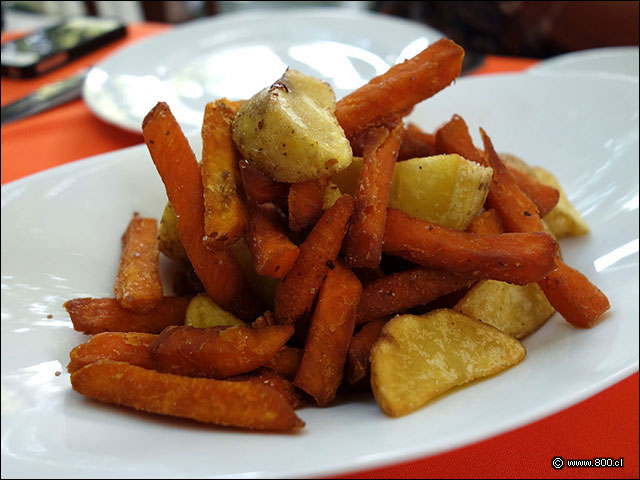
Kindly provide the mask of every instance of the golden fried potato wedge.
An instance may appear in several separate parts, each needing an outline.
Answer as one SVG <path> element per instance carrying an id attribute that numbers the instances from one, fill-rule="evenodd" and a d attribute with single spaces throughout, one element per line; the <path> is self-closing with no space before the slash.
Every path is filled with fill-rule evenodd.
<path id="1" fill-rule="evenodd" d="M 492 170 L 469 161 L 457 154 L 433 156 L 400 161 L 395 164 L 392 182 L 389 193 L 388 207 L 401 210 L 411 215 L 459 230 L 465 230 L 482 208 L 491 184 Z M 330 178 L 343 193 L 355 194 L 363 159 L 355 156 L 353 161 L 349 167 Z"/>
<path id="2" fill-rule="evenodd" d="M 206 294 L 201 294 L 194 297 L 190 302 L 187 308 L 185 316 L 185 325 L 194 327 L 203 328 L 218 326 L 232 326 L 236 325 L 243 326 L 247 326 L 247 324 L 230 313 L 224 310 L 220 307 Z"/>
<path id="3" fill-rule="evenodd" d="M 171 203 L 167 202 L 160 221 L 158 233 L 159 245 L 160 251 L 168 257 L 181 262 L 188 263 L 189 261 L 185 250 L 179 238 L 178 229 L 178 219 Z"/>
<path id="4" fill-rule="evenodd" d="M 491 326 L 453 310 L 440 309 L 423 316 L 403 315 L 395 317 L 385 325 L 371 352 L 371 387 L 377 402 L 384 413 L 395 418 L 415 411 L 437 396 L 452 388 L 479 378 L 495 374 L 519 363 L 527 355 L 524 346 L 516 339 Z"/>
<path id="5" fill-rule="evenodd" d="M 540 167 L 533 167 L 534 176 L 541 182 L 558 190 L 560 195 L 558 202 L 554 208 L 544 218 L 544 220 L 553 234 L 557 239 L 569 236 L 575 236 L 588 234 L 590 230 L 587 224 L 570 201 L 555 176 L 546 170 Z"/>
<path id="6" fill-rule="evenodd" d="M 517 338 L 521 338 L 533 332 L 543 325 L 552 316 L 555 311 L 540 288 L 536 283 L 521 286 L 493 280 L 485 280 L 474 285 L 456 305 L 453 309 L 471 317 L 493 326 L 504 332 Z"/>

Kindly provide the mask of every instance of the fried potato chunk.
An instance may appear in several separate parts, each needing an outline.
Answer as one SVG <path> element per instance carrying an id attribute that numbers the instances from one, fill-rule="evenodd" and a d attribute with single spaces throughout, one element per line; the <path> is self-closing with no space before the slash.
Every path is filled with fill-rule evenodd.
<path id="1" fill-rule="evenodd" d="M 521 286 L 492 280 L 487 280 L 476 283 L 455 306 L 455 310 L 491 325 L 517 338 L 521 338 L 535 331 L 546 322 L 555 311 L 540 288 L 536 283 Z"/>
<path id="2" fill-rule="evenodd" d="M 240 152 L 255 167 L 276 181 L 292 183 L 310 180 L 330 175 L 348 166 L 352 159 L 352 148 L 335 116 L 335 95 L 328 84 L 289 68 L 282 77 L 269 87 L 260 91 L 245 103 L 238 112 L 232 126 L 233 139 Z"/>
<path id="3" fill-rule="evenodd" d="M 187 308 L 185 316 L 185 325 L 201 328 L 220 326 L 231 326 L 235 325 L 242 326 L 247 326 L 247 324 L 230 313 L 224 310 L 220 307 L 206 294 L 200 294 L 192 299 Z"/>
<path id="4" fill-rule="evenodd" d="M 520 362 L 526 356 L 526 350 L 519 341 L 495 328 L 453 310 L 444 309 L 431 312 L 425 316 L 405 315 L 395 317 L 385 325 L 371 352 L 371 386 L 377 402 L 384 413 L 395 418 L 415 411 L 437 396 L 456 386 L 464 384 L 476 379 L 498 373 Z"/>

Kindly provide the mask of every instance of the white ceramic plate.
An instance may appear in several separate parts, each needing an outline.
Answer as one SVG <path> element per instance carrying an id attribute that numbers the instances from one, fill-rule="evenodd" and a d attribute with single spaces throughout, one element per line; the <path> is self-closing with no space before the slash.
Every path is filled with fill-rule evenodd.
<path id="1" fill-rule="evenodd" d="M 160 100 L 167 101 L 186 131 L 196 131 L 200 128 L 204 106 L 213 99 L 224 97 L 235 99 L 248 98 L 280 77 L 288 66 L 327 81 L 335 88 L 338 99 L 397 63 L 413 56 L 444 35 L 440 32 L 418 23 L 370 12 L 349 9 L 317 8 L 279 11 L 256 11 L 225 14 L 186 24 L 166 33 L 149 38 L 120 52 L 97 65 L 90 71 L 84 87 L 84 100 L 92 111 L 104 120 L 131 131 L 140 132 L 143 117 Z"/>
<path id="2" fill-rule="evenodd" d="M 540 73 L 575 73 L 579 72 L 596 74 L 630 76 L 637 79 L 639 74 L 639 50 L 637 46 L 631 47 L 612 47 L 577 51 L 553 57 L 538 63 L 530 68 L 529 72 Z"/>
<path id="3" fill-rule="evenodd" d="M 133 211 L 159 218 L 166 199 L 163 186 L 144 147 L 136 147 L 77 162 L 2 186 L 2 477 L 278 477 L 340 473 L 436 454 L 521 426 L 574 404 L 631 374 L 638 366 L 638 82 L 579 76 L 508 75 L 463 79 L 417 108 L 412 119 L 429 130 L 459 112 L 474 131 L 482 124 L 500 151 L 508 151 L 554 171 L 593 230 L 591 235 L 561 242 L 567 263 L 581 270 L 608 295 L 613 307 L 604 322 L 589 331 L 573 328 L 557 315 L 524 342 L 529 354 L 523 363 L 501 375 L 455 392 L 404 418 L 385 418 L 372 399 L 364 397 L 324 409 L 306 408 L 298 413 L 308 425 L 297 435 L 244 433 L 155 416 L 87 400 L 71 390 L 65 367 L 70 349 L 88 338 L 74 331 L 61 305 L 67 298 L 110 296 L 119 258 L 120 238 Z"/>

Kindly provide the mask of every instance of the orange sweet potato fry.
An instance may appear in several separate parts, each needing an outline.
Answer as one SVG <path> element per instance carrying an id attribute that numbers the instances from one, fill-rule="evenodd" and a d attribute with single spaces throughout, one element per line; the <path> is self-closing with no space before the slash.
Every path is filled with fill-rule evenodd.
<path id="1" fill-rule="evenodd" d="M 559 199 L 559 191 L 556 189 L 540 182 L 530 175 L 516 168 L 507 165 L 507 167 L 518 186 L 525 195 L 531 199 L 538 208 L 540 216 L 543 217 L 549 213 L 556 205 Z"/>
<path id="2" fill-rule="evenodd" d="M 469 160 L 484 166 L 490 166 L 484 154 L 474 146 L 465 121 L 459 115 L 454 115 L 450 121 L 439 129 L 436 134 L 436 152 L 441 153 L 456 153 Z M 557 190 L 543 184 L 536 179 L 513 168 L 509 168 L 501 162 L 499 167 L 502 171 L 506 168 L 512 175 L 512 180 L 508 180 L 510 184 L 514 181 L 522 190 L 517 197 L 521 197 L 522 192 L 526 192 L 529 204 L 534 203 L 541 216 L 545 215 L 554 207 L 558 200 L 560 194 Z M 500 187 L 493 181 L 487 200 L 488 206 L 495 206 L 498 201 L 494 198 L 497 194 L 496 189 Z M 506 174 L 500 173 L 501 177 Z M 532 206 L 528 209 L 533 211 Z"/>
<path id="3" fill-rule="evenodd" d="M 288 194 L 289 220 L 289 228 L 294 231 L 300 231 L 309 226 L 315 224 L 322 215 L 326 188 L 328 179 L 327 176 L 298 183 L 291 183 Z"/>
<path id="4" fill-rule="evenodd" d="M 340 250 L 344 236 L 348 227 L 349 220 L 353 211 L 354 201 L 350 195 L 342 195 L 322 216 L 300 247 L 300 252 L 296 261 L 285 277 L 281 279 L 276 288 L 275 297 L 275 317 L 277 322 L 281 324 L 293 324 L 299 318 L 310 312 L 313 302 L 330 266 L 335 260 Z"/>
<path id="5" fill-rule="evenodd" d="M 309 329 L 302 359 L 293 384 L 313 396 L 319 406 L 326 406 L 333 400 L 342 379 L 348 349 L 354 331 L 356 311 L 362 290 L 362 285 L 352 271 L 340 262 L 336 262 L 334 268 L 329 271 L 319 293 L 318 300 Z"/>
<path id="6" fill-rule="evenodd" d="M 474 219 L 466 230 L 471 233 L 495 235 L 505 233 L 505 228 L 499 213 L 494 209 L 490 209 L 483 212 Z"/>
<path id="7" fill-rule="evenodd" d="M 247 224 L 246 208 L 239 192 L 241 185 L 241 179 L 238 164 L 240 156 L 231 138 L 231 125 L 237 110 L 225 99 L 206 104 L 202 128 L 202 140 L 203 144 L 201 170 L 204 193 L 204 215 L 205 243 L 208 247 L 216 250 L 232 246 L 243 234 Z"/>
<path id="8" fill-rule="evenodd" d="M 88 334 L 97 334 L 103 332 L 124 332 L 159 333 L 168 326 L 184 324 L 186 309 L 192 297 L 164 297 L 158 306 L 149 312 L 142 314 L 138 314 L 122 308 L 114 298 L 80 298 L 69 300 L 63 304 L 69 315 L 76 331 Z"/>
<path id="9" fill-rule="evenodd" d="M 298 395 L 292 383 L 286 378 L 272 369 L 264 367 L 260 368 L 242 376 L 231 378 L 228 380 L 237 381 L 245 381 L 268 386 L 275 389 L 277 391 L 284 397 L 294 410 L 301 407 L 304 403 L 300 395 Z"/>
<path id="10" fill-rule="evenodd" d="M 523 285 L 539 280 L 556 268 L 555 258 L 558 251 L 558 242 L 549 235 L 540 231 L 529 233 L 507 233 L 499 235 L 484 235 L 462 232 L 414 217 L 396 209 L 389 209 L 383 249 L 385 253 L 401 257 L 426 267 L 451 272 L 473 274 L 492 279 Z"/>
<path id="11" fill-rule="evenodd" d="M 348 139 L 352 138 L 368 128 L 381 125 L 385 119 L 406 112 L 418 103 L 432 96 L 453 82 L 460 73 L 465 50 L 449 39 L 441 39 L 411 59 L 394 66 L 381 76 L 375 78 L 338 102 L 335 114 Z"/>
<path id="12" fill-rule="evenodd" d="M 370 370 L 370 359 L 369 359 L 371 348 L 378 338 L 383 327 L 386 322 L 385 318 L 378 318 L 364 324 L 360 330 L 352 337 L 347 356 L 346 368 L 345 373 L 350 384 L 354 385 L 368 375 Z"/>
<path id="13" fill-rule="evenodd" d="M 278 350 L 274 356 L 264 365 L 267 367 L 282 375 L 289 380 L 293 380 L 298 369 L 302 357 L 303 351 L 297 348 L 291 347 L 285 345 Z"/>
<path id="14" fill-rule="evenodd" d="M 224 309 L 230 311 L 243 320 L 252 321 L 259 315 L 261 308 L 255 295 L 251 294 L 241 266 L 230 250 L 211 251 L 203 243 L 204 231 L 203 211 L 204 207 L 202 179 L 199 166 L 186 138 L 166 103 L 160 102 L 148 113 L 143 122 L 143 135 L 154 163 L 165 185 L 168 197 L 179 219 L 178 226 L 180 240 L 194 269 L 210 297 Z"/>
<path id="15" fill-rule="evenodd" d="M 569 323 L 582 328 L 589 328 L 600 321 L 604 312 L 610 308 L 608 298 L 580 272 L 566 265 L 558 255 L 556 259 L 557 268 L 538 283 L 551 304 Z M 538 213 L 527 196 L 523 194 L 496 152 L 490 139 L 485 132 L 481 129 L 488 164 L 494 169 L 494 174 L 490 193 L 493 206 L 500 214 L 508 230 L 522 232 L 543 231 L 543 225 Z"/>
<path id="16" fill-rule="evenodd" d="M 211 424 L 261 430 L 282 431 L 296 431 L 305 425 L 296 415 L 288 401 L 276 390 L 266 385 L 260 385 L 254 382 L 239 382 L 187 377 L 153 371 L 123 362 L 102 360 L 86 366 L 71 374 L 71 383 L 74 390 L 81 394 L 99 401 L 131 407 L 140 411 L 186 418 Z"/>
<path id="17" fill-rule="evenodd" d="M 102 360 L 122 361 L 145 368 L 153 369 L 153 363 L 148 352 L 148 346 L 157 336 L 153 334 L 130 332 L 104 332 L 94 336 L 88 341 L 72 349 L 70 353 L 70 362 L 67 367 L 67 372 L 72 373 L 89 364 Z"/>
<path id="18" fill-rule="evenodd" d="M 355 196 L 355 210 L 343 249 L 343 255 L 346 263 L 353 268 L 376 268 L 380 263 L 386 216 L 389 191 L 401 140 L 402 128 L 401 124 L 390 132 L 384 127 L 369 130 L 365 136 L 362 168 Z"/>
<path id="19" fill-rule="evenodd" d="M 241 326 L 198 328 L 188 326 L 174 327 L 165 330 L 149 345 L 149 353 L 157 370 L 180 375 L 222 379 L 246 373 L 266 364 L 293 334 L 293 326 L 277 325 L 258 329 Z"/>
<path id="20" fill-rule="evenodd" d="M 415 124 L 409 123 L 403 132 L 401 145 L 397 160 L 405 160 L 415 158 L 419 158 L 431 156 L 436 154 L 435 141 L 435 135 L 424 132 L 417 126 Z"/>
<path id="21" fill-rule="evenodd" d="M 426 304 L 442 296 L 470 285 L 477 279 L 473 273 L 465 275 L 416 267 L 412 269 L 391 274 L 367 284 L 363 290 L 357 312 L 357 323 L 360 324 L 376 318 L 405 311 L 410 308 Z"/>
<path id="22" fill-rule="evenodd" d="M 138 313 L 147 313 L 161 302 L 163 295 L 163 290 L 159 272 L 158 226 L 155 218 L 143 218 L 136 213 L 131 220 L 122 239 L 122 250 L 120 262 L 114 285 L 114 295 L 118 302 L 123 308 Z"/>
<path id="23" fill-rule="evenodd" d="M 254 167 L 250 165 L 248 161 L 243 159 L 239 163 L 239 168 L 245 193 L 248 199 L 252 200 L 257 203 L 277 202 L 286 199 L 289 191 L 289 184 L 275 181 Z"/>
<path id="24" fill-rule="evenodd" d="M 298 257 L 299 249 L 287 236 L 279 224 L 279 220 L 273 206 L 268 204 L 258 205 L 249 202 L 248 207 L 250 221 L 245 237 L 249 249 L 253 257 L 255 269 L 258 274 L 281 279 L 290 269 Z"/>

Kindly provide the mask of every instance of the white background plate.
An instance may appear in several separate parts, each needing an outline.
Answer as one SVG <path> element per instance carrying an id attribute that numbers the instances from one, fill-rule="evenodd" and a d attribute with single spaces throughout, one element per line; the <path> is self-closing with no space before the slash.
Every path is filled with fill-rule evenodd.
<path id="1" fill-rule="evenodd" d="M 550 77 L 524 74 L 463 79 L 417 108 L 412 119 L 429 131 L 456 113 L 463 115 L 474 132 L 482 124 L 499 150 L 511 152 L 555 172 L 592 229 L 590 236 L 562 241 L 566 262 L 582 271 L 609 296 L 612 306 L 603 323 L 590 330 L 574 329 L 556 314 L 544 327 L 524 341 L 529 354 L 523 363 L 505 373 L 447 395 L 423 409 L 400 419 L 386 418 L 371 399 L 361 398 L 324 409 L 306 408 L 298 413 L 308 425 L 297 435 L 259 434 L 220 429 L 175 419 L 168 419 L 91 401 L 73 392 L 65 369 L 70 349 L 88 338 L 74 331 L 61 305 L 67 298 L 110 296 L 119 258 L 120 238 L 133 212 L 159 218 L 166 199 L 163 187 L 144 146 L 117 151 L 34 175 L 2 187 L 2 477 L 271 477 L 314 475 L 351 471 L 438 453 L 521 426 L 582 400 L 636 371 L 638 364 L 638 82 L 582 76 Z"/>
<path id="2" fill-rule="evenodd" d="M 611 47 L 578 51 L 556 56 L 540 62 L 531 67 L 528 71 L 536 73 L 586 73 L 629 76 L 638 79 L 639 69 L 639 50 L 637 46 L 631 47 Z"/>
<path id="3" fill-rule="evenodd" d="M 85 83 L 83 96 L 90 109 L 104 120 L 131 131 L 140 132 L 143 117 L 160 100 L 167 101 L 186 132 L 200 129 L 205 103 L 218 98 L 242 99 L 248 98 L 280 77 L 288 66 L 329 82 L 339 98 L 387 70 L 390 66 L 413 56 L 444 35 L 437 31 L 418 23 L 374 13 L 348 9 L 319 8 L 295 10 L 244 12 L 225 14 L 193 22 L 142 41 L 106 59 L 91 70 Z"/>

